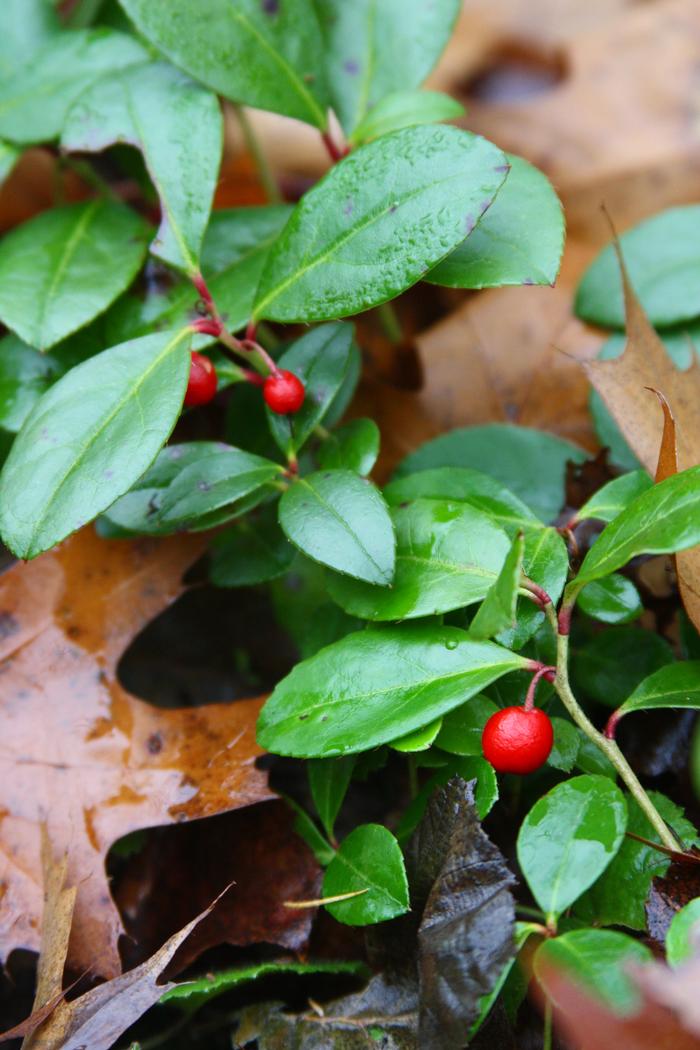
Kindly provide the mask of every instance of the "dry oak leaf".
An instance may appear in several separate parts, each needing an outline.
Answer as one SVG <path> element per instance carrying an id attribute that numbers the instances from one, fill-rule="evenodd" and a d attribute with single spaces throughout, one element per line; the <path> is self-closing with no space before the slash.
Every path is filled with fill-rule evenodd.
<path id="1" fill-rule="evenodd" d="M 70 968 L 112 978 L 121 970 L 117 944 L 123 926 L 109 890 L 103 862 L 114 840 L 136 829 L 209 816 L 274 797 L 254 762 L 260 751 L 255 742 L 255 722 L 261 701 L 256 699 L 177 710 L 159 710 L 127 693 L 118 682 L 116 669 L 119 658 L 138 632 L 182 592 L 182 575 L 202 550 L 201 538 L 177 537 L 167 540 L 104 541 L 89 528 L 27 565 L 16 565 L 0 578 L 0 708 L 3 728 L 0 757 L 0 958 L 17 947 L 39 950 L 42 906 L 41 826 L 44 822 L 55 853 L 68 855 L 68 881 L 78 888 L 67 964 Z"/>

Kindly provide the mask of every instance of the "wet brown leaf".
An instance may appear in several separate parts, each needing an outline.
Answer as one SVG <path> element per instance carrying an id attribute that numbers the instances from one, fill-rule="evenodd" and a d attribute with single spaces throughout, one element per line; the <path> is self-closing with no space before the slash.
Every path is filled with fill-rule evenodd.
<path id="1" fill-rule="evenodd" d="M 672 863 L 664 877 L 657 877 L 653 879 L 649 896 L 645 906 L 648 934 L 662 949 L 671 922 L 677 912 L 688 903 L 700 895 L 700 867 L 692 861 L 686 862 L 679 860 Z"/>
<path id="2" fill-rule="evenodd" d="M 112 842 L 132 830 L 208 816 L 273 797 L 263 773 L 256 769 L 255 719 L 261 702 L 255 699 L 182 710 L 160 711 L 128 694 L 116 680 L 118 658 L 141 629 L 180 594 L 182 574 L 201 552 L 201 538 L 180 537 L 165 541 L 102 541 L 89 528 L 27 565 L 16 565 L 0 579 L 0 663 L 3 733 L 0 749 L 0 883 L 4 895 L 0 923 L 0 952 L 4 958 L 15 947 L 39 950 L 42 903 L 40 824 L 45 823 L 56 855 L 68 854 L 68 882 L 78 887 L 67 965 L 108 977 L 120 973 L 117 940 L 123 928 L 107 884 L 103 860 Z"/>

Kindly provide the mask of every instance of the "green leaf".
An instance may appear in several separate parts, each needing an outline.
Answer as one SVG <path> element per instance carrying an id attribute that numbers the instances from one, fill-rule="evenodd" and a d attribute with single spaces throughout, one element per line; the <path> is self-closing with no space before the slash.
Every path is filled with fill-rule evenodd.
<path id="1" fill-rule="evenodd" d="M 551 720 L 554 732 L 554 740 L 552 750 L 547 760 L 548 764 L 552 767 L 568 773 L 573 769 L 579 754 L 580 740 L 580 733 L 572 723 L 565 719 L 554 716 Z"/>
<path id="2" fill-rule="evenodd" d="M 313 820 L 293 799 L 286 797 L 285 801 L 293 811 L 295 815 L 294 824 L 294 829 L 297 834 L 311 850 L 319 864 L 323 867 L 327 866 L 335 855 L 335 850 L 327 841 Z"/>
<path id="3" fill-rule="evenodd" d="M 529 661 L 492 643 L 472 641 L 461 629 L 426 625 L 406 625 L 370 629 L 353 633 L 301 663 L 278 685 L 262 710 L 258 723 L 258 742 L 269 751 L 300 757 L 323 757 L 365 750 L 394 740 L 421 727 L 460 705 L 508 672 L 528 666 Z"/>
<path id="4" fill-rule="evenodd" d="M 403 857 L 397 841 L 387 828 L 376 824 L 366 824 L 357 828 L 344 840 L 325 873 L 322 892 L 324 897 L 365 890 L 361 895 L 348 900 L 326 905 L 327 909 L 335 919 L 348 925 L 361 926 L 388 920 L 406 912 L 409 907 L 408 886 Z"/>
<path id="5" fill-rule="evenodd" d="M 132 281 L 144 260 L 150 229 L 138 215 L 122 205 L 102 198 L 43 212 L 6 235 L 0 243 L 0 319 L 27 343 L 42 350 L 49 348 L 103 312 Z"/>
<path id="6" fill-rule="evenodd" d="M 335 822 L 341 807 L 351 780 L 356 756 L 351 756 L 312 760 L 307 763 L 307 771 L 312 798 L 322 824 L 329 838 L 333 839 Z"/>
<path id="7" fill-rule="evenodd" d="M 443 718 L 441 727 L 435 741 L 437 747 L 452 754 L 462 756 L 481 756 L 482 752 L 481 740 L 484 727 L 489 718 L 499 710 L 498 706 L 486 696 L 475 695 L 466 703 L 447 713 Z"/>
<path id="8" fill-rule="evenodd" d="M 181 470 L 163 494 L 158 515 L 160 522 L 172 527 L 191 527 L 216 512 L 228 508 L 278 478 L 282 470 L 279 464 L 239 449 L 229 448 L 199 459 Z"/>
<path id="9" fill-rule="evenodd" d="M 700 316 L 700 297 L 697 290 L 700 277 L 700 206 L 694 205 L 669 209 L 646 220 L 621 236 L 620 243 L 631 282 L 651 323 L 659 328 Z M 577 291 L 574 309 L 580 317 L 605 327 L 624 328 L 625 317 L 619 268 L 612 245 L 608 245 L 597 257 L 584 274 Z"/>
<path id="10" fill-rule="evenodd" d="M 442 613 L 481 601 L 495 582 L 509 550 L 507 535 L 485 515 L 468 505 L 418 499 L 392 508 L 391 513 L 397 537 L 396 568 L 391 588 L 381 587 L 337 576 L 328 580 L 328 591 L 334 601 L 351 614 L 366 619 L 381 621 L 407 619 Z"/>
<path id="11" fill-rule="evenodd" d="M 563 973 L 586 989 L 617 1014 L 633 1013 L 639 1006 L 641 999 L 640 993 L 629 972 L 631 966 L 652 962 L 652 951 L 645 945 L 625 934 L 607 930 L 581 929 L 571 931 L 553 939 L 543 941 L 538 947 L 534 957 L 534 972 L 545 993 L 549 995 L 548 977 L 551 972 Z"/>
<path id="12" fill-rule="evenodd" d="M 351 576 L 385 586 L 392 582 L 395 560 L 395 538 L 389 513 L 379 492 L 368 482 L 349 471 L 338 470 L 313 473 L 294 482 L 282 496 L 279 511 L 280 525 L 293 544 L 312 559 Z"/>
<path id="13" fill-rule="evenodd" d="M 321 33 L 313 4 L 305 0 L 287 0 L 283 2 L 252 0 L 199 0 L 194 7 L 189 0 L 168 0 L 167 7 L 148 0 L 120 0 L 121 5 L 140 31 L 174 63 L 218 93 L 234 101 L 299 119 L 323 129 L 327 123 L 327 103 L 322 58 L 324 53 Z"/>
<path id="14" fill-rule="evenodd" d="M 577 591 L 586 583 L 610 574 L 640 554 L 671 553 L 693 547 L 700 542 L 700 465 L 667 478 L 633 500 L 603 531 L 586 555 L 578 575 L 570 586 Z"/>
<path id="15" fill-rule="evenodd" d="M 351 132 L 370 109 L 391 93 L 418 87 L 432 69 L 448 40 L 460 8 L 460 0 L 441 0 L 427 5 L 419 0 L 364 0 L 318 0 L 317 7 L 325 39 L 324 52 L 332 105 L 347 133 Z"/>
<path id="16" fill-rule="evenodd" d="M 68 151 L 98 152 L 115 143 L 128 143 L 140 150 L 161 202 L 162 220 L 151 250 L 161 259 L 190 273 L 198 272 L 200 250 L 210 211 L 221 159 L 223 124 L 217 97 L 166 63 L 151 63 L 130 68 L 100 81 L 78 99 L 69 112 L 62 135 L 61 146 Z"/>
<path id="17" fill-rule="evenodd" d="M 583 588 L 579 597 L 579 605 L 582 611 L 593 618 L 602 622 L 612 624 L 627 623 L 638 618 L 643 613 L 643 605 L 638 591 L 632 582 L 620 574 L 614 573 L 589 584 Z"/>
<path id="18" fill-rule="evenodd" d="M 666 954 L 669 965 L 676 967 L 692 957 L 698 955 L 698 941 L 700 933 L 700 898 L 696 898 L 680 909 L 672 918 L 666 937 Z"/>
<path id="19" fill-rule="evenodd" d="M 148 59 L 147 51 L 132 37 L 109 29 L 64 31 L 49 38 L 49 42 L 11 77 L 0 79 L 0 136 L 14 143 L 26 144 L 54 139 L 60 135 L 70 106 L 97 79 Z"/>
<path id="20" fill-rule="evenodd" d="M 474 784 L 474 794 L 476 811 L 480 820 L 484 820 L 499 797 L 497 777 L 493 767 L 481 756 L 452 757 L 422 786 L 417 796 L 409 803 L 402 816 L 396 831 L 397 837 L 402 844 L 410 837 L 421 820 L 435 789 L 444 786 L 456 776 Z"/>
<path id="21" fill-rule="evenodd" d="M 487 639 L 495 636 L 504 630 L 515 625 L 518 594 L 523 572 L 524 544 L 524 534 L 518 532 L 496 580 L 489 589 L 469 628 L 469 634 L 476 639 Z"/>
<path id="22" fill-rule="evenodd" d="M 567 548 L 560 534 L 554 528 L 549 527 L 536 530 L 531 529 L 526 532 L 525 541 L 524 567 L 527 577 L 536 583 L 548 593 L 554 603 L 558 601 L 566 582 L 569 570 L 569 560 Z M 531 599 L 521 596 L 518 601 L 516 626 L 499 632 L 497 640 L 508 648 L 520 649 L 537 631 L 546 618 L 540 608 Z"/>
<path id="23" fill-rule="evenodd" d="M 577 686 L 591 698 L 609 707 L 618 708 L 645 677 L 674 661 L 673 650 L 666 640 L 654 632 L 637 627 L 622 625 L 597 634 L 585 645 L 575 651 L 572 666 L 573 673 Z"/>
<path id="24" fill-rule="evenodd" d="M 242 587 L 266 582 L 279 576 L 288 570 L 293 560 L 295 551 L 282 532 L 277 522 L 276 507 L 262 508 L 262 513 L 241 517 L 225 532 L 215 538 L 210 548 L 210 559 L 209 578 L 217 587 Z"/>
<path id="25" fill-rule="evenodd" d="M 273 437 L 285 456 L 298 451 L 312 435 L 315 429 L 322 421 L 334 398 L 340 389 L 349 369 L 352 354 L 357 351 L 353 341 L 353 328 L 350 324 L 337 323 L 319 326 L 312 329 L 295 342 L 278 360 L 278 366 L 295 374 L 303 383 L 306 389 L 305 401 L 301 409 L 293 415 L 279 415 L 266 408 L 268 421 Z"/>
<path id="26" fill-rule="evenodd" d="M 503 180 L 503 154 L 488 141 L 452 126 L 423 126 L 404 129 L 361 147 L 346 157 L 303 197 L 269 256 L 259 285 L 253 318 L 283 321 L 319 321 L 355 314 L 385 302 L 417 282 L 427 270 L 463 239 L 468 222 L 488 207 Z"/>
<path id="27" fill-rule="evenodd" d="M 320 467 L 326 469 L 348 469 L 364 476 L 369 474 L 376 463 L 380 446 L 380 431 L 374 420 L 362 418 L 349 421 L 325 438 L 317 453 Z"/>
<path id="28" fill-rule="evenodd" d="M 21 155 L 21 151 L 17 148 L 7 143 L 0 141 L 0 186 L 6 180 Z"/>
<path id="29" fill-rule="evenodd" d="M 663 708 L 681 708 L 700 709 L 700 661 L 686 661 L 663 666 L 641 681 L 616 712 L 618 718 L 631 712 Z"/>
<path id="30" fill-rule="evenodd" d="M 437 467 L 468 467 L 478 470 L 488 463 L 488 473 L 521 500 L 543 521 L 552 521 L 561 510 L 564 500 L 564 486 L 567 462 L 582 463 L 588 455 L 577 446 L 545 432 L 509 424 L 488 424 L 481 426 L 456 429 L 427 443 L 403 460 L 398 469 L 399 477 Z"/>
<path id="31" fill-rule="evenodd" d="M 30 58 L 46 43 L 60 32 L 60 23 L 54 6 L 46 0 L 4 0 L 0 7 L 0 81 L 7 81 L 14 70 L 28 63 Z"/>
<path id="32" fill-rule="evenodd" d="M 535 167 L 517 156 L 507 155 L 510 171 L 493 204 L 466 239 L 424 278 L 429 283 L 451 287 L 475 289 L 508 285 L 552 285 L 557 277 L 564 243 L 564 218 L 561 204 L 549 180 Z"/>
<path id="33" fill-rule="evenodd" d="M 623 437 L 617 424 L 597 391 L 590 389 L 588 404 L 597 437 L 601 446 L 608 449 L 610 463 L 615 469 L 623 471 L 634 471 L 641 468 L 641 464 L 638 458 L 633 452 Z"/>
<path id="34" fill-rule="evenodd" d="M 670 858 L 653 847 L 626 835 L 618 852 L 604 872 L 587 892 L 576 902 L 576 916 L 589 923 L 599 925 L 621 925 L 640 930 L 646 930 L 645 904 L 649 896 L 653 878 L 664 876 L 670 865 Z M 686 847 L 698 844 L 697 834 L 691 823 L 684 817 L 683 810 L 660 792 L 649 792 L 652 803 Z M 659 836 L 633 798 L 628 798 L 629 811 L 628 832 L 654 843 L 659 843 Z"/>
<path id="35" fill-rule="evenodd" d="M 608 758 L 583 732 L 579 730 L 579 747 L 576 762 L 576 768 L 587 774 L 605 776 L 615 781 L 617 777 L 617 771 Z"/>
<path id="36" fill-rule="evenodd" d="M 423 727 L 399 738 L 390 744 L 393 749 L 402 753 L 413 753 L 427 751 L 431 746 L 440 732 L 442 723 L 442 719 L 438 719 Z"/>
<path id="37" fill-rule="evenodd" d="M 113 347 L 71 370 L 48 391 L 34 407 L 17 438 L 0 476 L 0 531 L 6 544 L 18 557 L 31 558 L 49 548 L 105 510 L 144 472 L 168 437 L 180 412 L 189 374 L 190 356 L 186 343 L 187 331 L 158 333 Z"/>
<path id="38" fill-rule="evenodd" d="M 534 805 L 523 822 L 517 839 L 517 857 L 524 876 L 537 902 L 550 918 L 556 919 L 600 876 L 620 848 L 627 824 L 627 806 L 622 792 L 607 777 L 582 775 L 557 785 Z"/>
<path id="39" fill-rule="evenodd" d="M 0 339 L 0 428 L 15 434 L 21 427 L 32 408 L 42 395 L 62 373 L 59 363 L 52 355 L 44 355 L 28 346 L 12 333 Z"/>
<path id="40" fill-rule="evenodd" d="M 350 137 L 350 142 L 356 146 L 402 128 L 423 124 L 429 124 L 456 119 L 464 115 L 464 107 L 449 96 L 435 91 L 408 90 L 391 93 L 380 100 L 357 126 Z"/>
<path id="41" fill-rule="evenodd" d="M 630 503 L 649 489 L 653 487 L 653 481 L 645 470 L 640 469 L 631 471 L 607 483 L 584 504 L 576 515 L 576 520 L 581 521 L 589 519 L 596 519 L 609 523 L 628 507 Z"/>
<path id="42" fill-rule="evenodd" d="M 348 962 L 332 960 L 306 963 L 291 961 L 258 963 L 205 975 L 196 979 L 180 983 L 169 989 L 160 999 L 160 1003 L 171 1003 L 191 1013 L 218 996 L 242 985 L 248 985 L 268 976 L 276 977 L 293 974 L 298 976 L 315 975 L 342 975 L 362 977 L 367 976 L 367 967 L 362 962 Z"/>

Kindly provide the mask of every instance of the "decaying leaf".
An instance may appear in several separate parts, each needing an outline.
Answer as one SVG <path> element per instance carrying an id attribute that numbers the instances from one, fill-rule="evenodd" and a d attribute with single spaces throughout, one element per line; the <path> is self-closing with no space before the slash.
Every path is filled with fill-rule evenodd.
<path id="1" fill-rule="evenodd" d="M 121 972 L 116 943 L 123 927 L 109 891 L 104 866 L 105 853 L 116 838 L 139 828 L 205 817 L 273 797 L 263 772 L 256 769 L 255 719 L 261 702 L 252 700 L 180 710 L 158 710 L 128 694 L 119 684 L 116 669 L 119 657 L 138 632 L 182 592 L 181 576 L 202 550 L 199 538 L 179 537 L 170 540 L 102 541 L 89 528 L 28 565 L 16 565 L 0 579 L 0 662 L 3 732 L 0 748 L 0 883 L 4 889 L 0 924 L 0 955 L 19 947 L 39 950 L 42 904 L 40 826 L 44 822 L 56 854 L 68 853 L 68 882 L 78 888 L 67 964 L 76 971 L 111 977 Z"/>
<path id="2" fill-rule="evenodd" d="M 673 862 L 664 876 L 658 876 L 653 879 L 645 907 L 647 928 L 649 936 L 662 950 L 665 943 L 667 933 L 671 922 L 678 911 L 692 900 L 700 896 L 700 866 L 683 858 Z"/>

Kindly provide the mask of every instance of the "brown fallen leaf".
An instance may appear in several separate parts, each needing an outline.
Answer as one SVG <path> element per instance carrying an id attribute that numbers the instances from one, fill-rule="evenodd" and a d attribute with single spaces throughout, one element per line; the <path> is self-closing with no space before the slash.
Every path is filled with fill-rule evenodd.
<path id="1" fill-rule="evenodd" d="M 87 528 L 56 549 L 25 565 L 16 565 L 0 579 L 0 663 L 3 733 L 0 749 L 0 881 L 3 907 L 0 916 L 0 954 L 4 957 L 17 947 L 39 950 L 42 903 L 40 828 L 44 822 L 56 854 L 68 854 L 68 882 L 78 887 L 68 958 L 69 968 L 109 977 L 121 972 L 117 943 L 123 927 L 107 883 L 103 860 L 112 842 L 132 830 L 208 816 L 274 797 L 256 766 L 255 722 L 261 701 L 256 699 L 178 710 L 159 710 L 127 693 L 118 682 L 116 670 L 120 656 L 139 631 L 182 592 L 182 574 L 202 550 L 201 538 L 180 536 L 169 540 L 103 541 Z"/>

